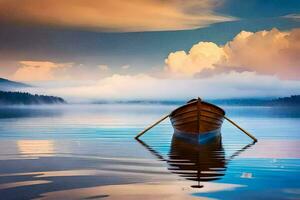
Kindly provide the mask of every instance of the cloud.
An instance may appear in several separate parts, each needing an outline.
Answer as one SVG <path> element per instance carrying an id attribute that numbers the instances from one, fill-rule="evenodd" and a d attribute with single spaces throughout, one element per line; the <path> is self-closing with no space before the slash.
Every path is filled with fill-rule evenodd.
<path id="1" fill-rule="evenodd" d="M 125 65 L 121 66 L 121 69 L 125 70 L 130 68 L 130 65 L 126 64 L 128 65 Z"/>
<path id="2" fill-rule="evenodd" d="M 291 14 L 283 16 L 283 18 L 286 18 L 291 19 L 297 21 L 299 21 L 300 19 L 300 14 Z"/>
<path id="3" fill-rule="evenodd" d="M 243 31 L 237 34 L 233 40 L 228 42 L 223 47 L 210 42 L 201 42 L 193 46 L 189 52 L 179 51 L 171 53 L 165 61 L 166 65 L 165 69 L 169 75 L 188 77 L 192 77 L 200 74 L 205 71 L 216 72 L 221 72 L 233 70 L 242 71 L 254 71 L 260 74 L 264 74 L 275 75 L 283 79 L 300 79 L 300 61 L 299 57 L 300 53 L 300 29 L 296 29 L 286 32 L 282 32 L 274 28 L 269 31 L 249 32 Z"/>
<path id="4" fill-rule="evenodd" d="M 62 72 L 67 68 L 73 65 L 71 64 L 73 63 L 56 63 L 45 61 L 21 61 L 19 62 L 20 66 L 14 74 L 12 78 L 15 80 L 22 81 L 47 81 L 57 79 L 63 75 L 56 72 Z"/>
<path id="5" fill-rule="evenodd" d="M 193 0 L 189 1 L 171 0 L 132 0 L 128 1 L 122 0 L 62 0 L 58 1 L 52 0 L 45 0 L 41 1 L 35 0 L 0 0 L 0 18 L 2 22 L 15 23 L 47 25 L 94 30 L 101 31 L 118 31 L 122 32 L 143 31 L 177 30 L 192 29 L 207 26 L 213 23 L 235 20 L 233 17 L 219 15 L 213 11 L 219 7 L 222 1 L 212 0 Z"/>
<path id="6" fill-rule="evenodd" d="M 270 31 L 262 31 L 254 33 L 242 31 L 232 41 L 227 43 L 224 48 L 227 56 L 228 56 L 226 65 L 240 67 L 244 67 L 262 74 L 273 74 L 284 79 L 300 79 L 300 29 L 294 29 L 289 32 L 281 32 L 275 28 Z"/>
<path id="7" fill-rule="evenodd" d="M 109 67 L 106 65 L 98 65 L 98 69 L 102 72 L 105 72 L 109 71 Z"/>
<path id="8" fill-rule="evenodd" d="M 31 91 L 35 92 L 61 96 L 72 102 L 75 98 L 77 101 L 88 100 L 140 100 L 187 100 L 199 96 L 206 99 L 217 98 L 244 97 L 252 97 L 285 96 L 300 93 L 300 81 L 285 80 L 281 80 L 274 76 L 264 75 L 259 75 L 254 72 L 230 72 L 228 73 L 223 73 L 206 78 L 196 79 L 166 79 L 156 78 L 145 74 L 131 75 L 122 75 L 116 74 L 106 78 L 96 81 L 87 83 L 86 81 L 73 85 L 57 87 L 40 88 L 39 91 Z M 39 88 L 33 88 L 35 90 Z"/>
<path id="9" fill-rule="evenodd" d="M 179 51 L 172 53 L 171 52 L 165 62 L 167 66 L 165 71 L 169 71 L 172 75 L 179 76 L 192 76 L 200 72 L 205 69 L 215 69 L 215 64 L 219 62 L 225 55 L 223 48 L 222 48 L 211 42 L 200 42 L 193 46 L 187 54 L 185 51 Z"/>

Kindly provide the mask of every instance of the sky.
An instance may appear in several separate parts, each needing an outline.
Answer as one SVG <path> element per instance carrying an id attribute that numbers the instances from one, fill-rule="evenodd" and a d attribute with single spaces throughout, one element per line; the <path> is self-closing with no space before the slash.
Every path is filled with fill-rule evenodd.
<path id="1" fill-rule="evenodd" d="M 142 0 L 59 0 L 0 0 L 0 77 L 32 84 L 36 86 L 31 92 L 63 96 L 68 99 L 90 100 L 129 99 L 186 99 L 198 96 L 205 98 L 262 97 L 286 96 L 300 93 L 300 0 L 294 0 Z"/>

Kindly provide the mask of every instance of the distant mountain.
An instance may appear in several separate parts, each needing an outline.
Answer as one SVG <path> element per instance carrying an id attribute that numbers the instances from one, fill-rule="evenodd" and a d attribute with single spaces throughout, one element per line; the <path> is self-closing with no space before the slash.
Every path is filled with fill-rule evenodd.
<path id="1" fill-rule="evenodd" d="M 62 98 L 53 96 L 37 95 L 36 94 L 34 95 L 28 93 L 18 92 L 14 92 L 0 91 L 0 105 L 28 105 L 47 104 L 64 104 L 67 102 Z"/>
<path id="2" fill-rule="evenodd" d="M 20 88 L 31 87 L 33 86 L 26 84 L 19 82 L 12 81 L 7 79 L 1 78 L 0 79 L 0 89 L 3 90 L 7 90 Z"/>

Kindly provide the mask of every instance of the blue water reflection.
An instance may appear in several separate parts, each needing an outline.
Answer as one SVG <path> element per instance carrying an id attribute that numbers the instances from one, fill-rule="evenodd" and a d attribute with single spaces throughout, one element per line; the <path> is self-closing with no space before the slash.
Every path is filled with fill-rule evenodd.
<path id="1" fill-rule="evenodd" d="M 4 107 L 0 108 L 0 193 L 8 199 L 48 197 L 58 198 L 70 190 L 80 198 L 112 197 L 121 190 L 122 197 L 132 197 L 136 191 L 130 186 L 141 188 L 138 194 L 147 196 L 156 195 L 155 198 L 178 196 L 188 193 L 188 197 L 206 197 L 220 199 L 300 199 L 300 185 L 297 179 L 300 174 L 300 108 L 242 107 L 225 107 L 226 112 L 229 117 L 258 138 L 258 143 L 251 145 L 253 141 L 227 122 L 223 123 L 221 146 L 208 150 L 189 150 L 172 141 L 173 128 L 168 120 L 155 127 L 141 138 L 146 146 L 133 139 L 136 134 L 145 127 L 176 107 L 176 105 L 118 105 L 66 105 L 62 106 Z M 190 186 L 199 184 L 204 187 L 192 188 Z M 197 173 L 201 168 L 201 176 Z M 209 182 L 202 179 L 211 179 Z"/>

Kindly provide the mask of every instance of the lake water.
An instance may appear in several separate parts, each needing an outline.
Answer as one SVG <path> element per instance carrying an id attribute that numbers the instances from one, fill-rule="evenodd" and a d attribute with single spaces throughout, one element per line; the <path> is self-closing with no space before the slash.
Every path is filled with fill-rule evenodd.
<path id="1" fill-rule="evenodd" d="M 60 106 L 12 107 L 0 108 L 0 199 L 135 199 L 289 199 L 300 199 L 300 108 L 240 107 L 224 107 L 228 116 L 258 138 L 258 142 L 253 145 L 251 139 L 227 122 L 224 122 L 222 129 L 222 140 L 214 144 L 197 149 L 186 146 L 177 141 L 172 139 L 173 129 L 168 119 L 164 121 L 141 137 L 142 143 L 133 139 L 138 132 L 176 107 L 172 105 L 72 105 Z"/>

